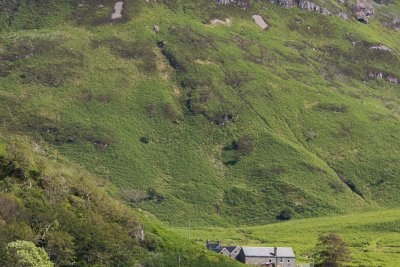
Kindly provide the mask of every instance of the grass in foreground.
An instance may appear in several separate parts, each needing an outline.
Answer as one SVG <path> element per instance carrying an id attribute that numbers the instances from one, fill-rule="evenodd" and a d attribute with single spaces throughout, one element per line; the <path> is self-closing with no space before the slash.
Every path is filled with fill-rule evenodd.
<path id="1" fill-rule="evenodd" d="M 352 214 L 350 215 L 297 220 L 260 226 L 231 228 L 205 227 L 192 227 L 190 230 L 190 235 L 192 239 L 200 242 L 204 242 L 208 239 L 213 240 L 221 239 L 225 245 L 282 246 L 292 246 L 295 250 L 299 262 L 304 262 L 306 263 L 311 261 L 308 257 L 312 252 L 317 242 L 318 236 L 325 233 L 334 232 L 343 237 L 350 244 L 353 258 L 351 266 L 385 266 L 389 267 L 400 266 L 400 209 Z M 172 228 L 173 231 L 187 238 L 188 234 L 188 228 Z"/>

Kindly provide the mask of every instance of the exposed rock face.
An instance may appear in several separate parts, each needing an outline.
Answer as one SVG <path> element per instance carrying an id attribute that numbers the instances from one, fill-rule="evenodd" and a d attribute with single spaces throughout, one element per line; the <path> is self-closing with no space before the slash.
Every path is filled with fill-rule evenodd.
<path id="1" fill-rule="evenodd" d="M 286 8 L 290 8 L 294 5 L 294 1 L 292 0 L 277 0 L 276 3 L 277 4 Z"/>
<path id="2" fill-rule="evenodd" d="M 380 45 L 375 45 L 370 47 L 371 50 L 377 50 L 391 52 L 392 50 L 388 47 L 382 44 L 378 44 Z"/>
<path id="3" fill-rule="evenodd" d="M 346 13 L 342 12 L 339 12 L 335 14 L 335 15 L 344 19 L 344 20 L 348 20 L 348 15 Z"/>
<path id="4" fill-rule="evenodd" d="M 372 70 L 368 72 L 368 76 L 371 78 L 378 79 L 384 79 L 389 82 L 395 84 L 400 84 L 400 80 L 399 78 L 394 76 L 394 75 L 389 74 L 382 71 L 378 71 Z"/>
<path id="5" fill-rule="evenodd" d="M 383 20 L 381 21 L 382 25 L 385 25 L 383 26 L 388 27 L 396 31 L 400 31 L 400 18 L 398 17 L 393 17 L 395 18 L 390 18 L 387 20 Z"/>
<path id="6" fill-rule="evenodd" d="M 323 15 L 331 15 L 331 12 L 325 8 L 322 7 L 310 1 L 306 0 L 270 0 L 270 2 L 271 2 L 286 8 L 290 8 L 294 6 L 297 6 L 298 8 L 314 12 L 318 12 L 322 14 Z"/>
<path id="7" fill-rule="evenodd" d="M 144 241 L 145 237 L 145 232 L 143 228 L 141 227 L 139 227 L 133 234 L 133 236 L 140 241 Z"/>
<path id="8" fill-rule="evenodd" d="M 348 21 L 348 16 L 345 12 L 339 11 L 333 14 L 327 9 L 318 5 L 311 1 L 307 0 L 269 0 L 269 2 L 274 3 L 280 6 L 287 8 L 291 8 L 295 6 L 301 9 L 313 12 L 317 12 L 323 15 L 332 15 L 340 17 Z M 357 0 L 357 3 L 353 6 L 353 11 L 358 21 L 367 24 L 369 19 L 369 18 L 373 17 L 375 12 L 374 8 L 369 0 Z M 230 4 L 234 4 L 245 8 L 250 6 L 249 0 L 214 0 L 219 4 L 223 4 L 225 5 Z M 374 0 L 381 2 L 388 2 L 392 0 Z M 337 0 L 341 3 L 346 3 L 346 0 Z M 400 20 L 397 27 L 400 31 Z"/>
<path id="9" fill-rule="evenodd" d="M 232 20 L 228 18 L 226 18 L 225 21 L 223 21 L 219 19 L 213 19 L 210 21 L 210 25 L 217 26 L 223 25 L 224 26 L 230 26 L 232 24 Z"/>
<path id="10" fill-rule="evenodd" d="M 227 5 L 228 4 L 233 4 L 241 7 L 246 8 L 250 6 L 250 1 L 248 0 L 216 0 L 216 3 L 219 4 Z"/>
<path id="11" fill-rule="evenodd" d="M 112 21 L 113 20 L 122 18 L 122 14 L 123 8 L 124 3 L 121 1 L 117 2 L 116 1 L 113 12 L 111 16 Z"/>
<path id="12" fill-rule="evenodd" d="M 354 13 L 358 21 L 367 24 L 369 20 L 369 18 L 373 17 L 375 12 L 374 8 L 371 3 L 367 0 L 357 0 L 357 2 L 354 7 L 353 10 Z"/>
<path id="13" fill-rule="evenodd" d="M 325 8 L 321 7 L 310 1 L 306 0 L 299 0 L 297 5 L 300 9 L 304 9 L 310 11 L 318 12 L 324 15 L 330 15 L 331 13 L 330 11 Z"/>
<path id="14" fill-rule="evenodd" d="M 394 18 L 392 21 L 392 25 L 391 28 L 397 31 L 400 31 L 400 18 L 396 18 L 398 17 Z"/>
<path id="15" fill-rule="evenodd" d="M 376 3 L 383 5 L 387 5 L 392 3 L 392 0 L 375 0 Z"/>
<path id="16" fill-rule="evenodd" d="M 264 30 L 266 30 L 269 26 L 265 20 L 259 15 L 253 15 L 252 17 L 257 25 Z"/>

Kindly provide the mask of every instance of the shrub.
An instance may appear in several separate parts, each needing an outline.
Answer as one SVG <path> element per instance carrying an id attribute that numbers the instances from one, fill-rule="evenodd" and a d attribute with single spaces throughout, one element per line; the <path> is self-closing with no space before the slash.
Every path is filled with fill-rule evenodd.
<path id="1" fill-rule="evenodd" d="M 8 194 L 0 192 L 0 219 L 5 221 L 5 222 L 9 223 L 15 220 L 28 221 L 28 214 L 24 208 L 17 202 L 15 198 Z"/>
<path id="2" fill-rule="evenodd" d="M 317 136 L 317 133 L 316 132 L 312 130 L 308 130 L 305 134 L 305 139 L 306 141 L 310 141 L 314 140 Z"/>
<path id="3" fill-rule="evenodd" d="M 344 184 L 338 181 L 334 181 L 330 183 L 330 187 L 334 190 L 339 193 L 339 192 L 343 192 L 345 188 L 345 186 L 343 185 Z"/>
<path id="4" fill-rule="evenodd" d="M 318 243 L 316 247 L 316 252 L 317 250 L 316 257 L 318 262 L 317 266 L 326 267 L 336 267 L 347 266 L 347 264 L 350 260 L 350 251 L 346 242 L 338 235 L 334 233 L 328 233 L 330 234 L 321 235 L 318 240 Z"/>
<path id="5" fill-rule="evenodd" d="M 252 79 L 248 73 L 244 72 L 230 72 L 226 74 L 225 81 L 226 84 L 234 88 L 239 88 L 244 84 L 252 80 Z"/>
<path id="6" fill-rule="evenodd" d="M 43 248 L 39 248 L 35 246 L 32 242 L 26 241 L 22 241 L 18 240 L 20 241 L 15 241 L 8 244 L 6 248 L 6 254 L 8 266 L 23 267 L 52 267 L 55 265 L 49 261 L 48 256 L 46 252 Z"/>
<path id="7" fill-rule="evenodd" d="M 148 117 L 151 118 L 155 118 L 157 115 L 157 110 L 158 112 L 157 105 L 158 104 L 153 103 L 146 106 L 146 112 Z"/>
<path id="8" fill-rule="evenodd" d="M 286 171 L 287 170 L 283 167 L 274 167 L 270 168 L 259 168 L 259 169 L 254 171 L 254 175 L 258 177 L 265 178 L 269 178 L 273 177 L 278 176 L 285 173 Z"/>
<path id="9" fill-rule="evenodd" d="M 144 144 L 148 144 L 150 141 L 148 137 L 144 136 L 143 136 L 139 138 L 139 141 L 143 143 Z"/>
<path id="10" fill-rule="evenodd" d="M 166 198 L 155 190 L 157 189 L 151 188 L 148 189 L 149 200 L 152 200 L 156 202 L 156 203 L 160 203 L 164 201 L 165 199 Z"/>
<path id="11" fill-rule="evenodd" d="M 60 232 L 52 232 L 47 235 L 45 240 L 46 244 L 45 248 L 49 253 L 50 259 L 58 266 L 69 266 L 74 265 L 76 259 L 75 254 L 75 245 L 73 241 L 73 237 L 65 232 Z"/>
<path id="12" fill-rule="evenodd" d="M 2 179 L 6 177 L 12 177 L 10 176 L 17 178 L 21 180 L 25 180 L 27 178 L 25 172 L 19 163 L 15 161 L 11 160 L 6 160 L 2 157 L 0 157 L 0 179 Z"/>
<path id="13" fill-rule="evenodd" d="M 172 121 L 177 122 L 179 118 L 179 114 L 177 113 L 175 109 L 171 103 L 166 103 L 163 108 L 164 114 L 166 118 Z"/>
<path id="14" fill-rule="evenodd" d="M 162 49 L 162 54 L 165 56 L 168 61 L 170 66 L 174 69 L 178 71 L 186 72 L 186 68 L 182 65 L 171 51 L 164 49 Z"/>
<path id="15" fill-rule="evenodd" d="M 128 190 L 122 190 L 120 194 L 125 201 L 133 203 L 138 203 L 142 201 L 147 200 L 149 197 L 148 193 L 146 191 L 138 190 L 130 190 L 126 189 Z"/>
<path id="16" fill-rule="evenodd" d="M 254 149 L 254 138 L 250 135 L 249 134 L 241 137 L 236 141 L 233 142 L 232 146 L 239 154 L 243 156 L 247 156 L 251 154 Z"/>
<path id="17" fill-rule="evenodd" d="M 318 110 L 333 112 L 344 113 L 348 112 L 348 108 L 346 105 L 342 104 L 325 103 L 321 103 L 316 106 Z"/>
<path id="18" fill-rule="evenodd" d="M 293 216 L 293 210 L 289 208 L 286 208 L 284 209 L 278 214 L 276 218 L 279 220 L 290 220 Z"/>

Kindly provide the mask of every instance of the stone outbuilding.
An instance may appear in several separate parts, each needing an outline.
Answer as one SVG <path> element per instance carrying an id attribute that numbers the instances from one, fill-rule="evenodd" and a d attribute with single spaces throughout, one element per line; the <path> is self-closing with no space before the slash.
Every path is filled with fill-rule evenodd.
<path id="1" fill-rule="evenodd" d="M 281 267 L 296 267 L 296 260 L 294 252 L 291 247 L 251 247 L 247 246 L 243 247 L 239 246 L 223 246 L 220 240 L 218 242 L 214 243 L 207 241 L 206 248 L 217 253 L 227 256 L 246 264 L 258 266 Z"/>
<path id="2" fill-rule="evenodd" d="M 241 247 L 241 251 L 237 257 L 238 260 L 246 264 L 254 265 L 259 266 L 282 267 L 296 267 L 295 256 L 292 248 L 288 247 Z"/>
<path id="3" fill-rule="evenodd" d="M 208 241 L 207 240 L 206 248 L 217 253 L 231 257 L 233 259 L 237 259 L 237 257 L 239 254 L 241 250 L 241 247 L 239 246 L 223 246 L 220 240 L 216 243 L 212 243 Z"/>

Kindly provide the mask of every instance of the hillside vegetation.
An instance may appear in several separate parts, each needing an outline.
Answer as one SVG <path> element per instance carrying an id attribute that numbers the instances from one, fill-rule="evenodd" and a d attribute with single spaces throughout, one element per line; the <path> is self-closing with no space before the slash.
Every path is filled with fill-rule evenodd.
<path id="1" fill-rule="evenodd" d="M 110 20 L 115 1 L 105 0 L 2 0 L 0 4 L 0 265 L 7 265 L 7 244 L 43 247 L 56 266 L 165 266 L 174 266 L 179 256 L 185 266 L 232 266 L 240 264 L 207 252 L 201 246 L 176 235 L 185 231 L 179 228 L 172 232 L 165 227 L 191 224 L 199 238 L 224 237 L 230 243 L 262 244 L 294 246 L 299 256 L 311 250 L 319 233 L 335 231 L 343 235 L 353 248 L 354 266 L 396 266 L 399 257 L 398 210 L 376 211 L 397 208 L 400 203 L 400 141 L 400 3 L 396 0 L 321 1 L 291 0 L 262 1 L 240 0 L 204 0 L 124 1 L 121 19 Z M 253 15 L 267 23 L 269 28 L 263 30 L 253 21 Z M 288 219 L 303 219 L 285 223 L 255 226 Z M 303 218 L 329 216 L 316 219 Z"/>
<path id="2" fill-rule="evenodd" d="M 162 227 L 160 223 L 144 213 L 130 208 L 110 197 L 107 191 L 112 191 L 114 187 L 106 181 L 87 172 L 83 168 L 68 161 L 48 148 L 25 138 L 8 136 L 7 144 L 4 143 L 4 138 L 0 139 L 0 266 L 53 266 L 34 260 L 22 263 L 11 258 L 8 250 L 9 244 L 32 244 L 45 250 L 44 255 L 50 258 L 51 262 L 58 266 L 175 266 L 179 257 L 184 266 L 238 266 L 240 264 L 207 252 L 201 246 L 190 243 Z M 13 243 L 22 240 L 26 243 Z M 30 257 L 26 252 L 23 257 Z"/>
<path id="3" fill-rule="evenodd" d="M 233 4 L 221 5 L 213 1 L 125 1 L 122 20 L 110 21 L 114 1 L 72 1 L 1 1 L 0 72 L 0 129 L 1 133 L 23 135 L 38 143 L 42 143 L 113 185 L 112 196 L 156 215 L 159 219 L 172 225 L 184 225 L 190 219 L 198 225 L 217 225 L 260 224 L 274 221 L 284 210 L 292 219 L 399 206 L 400 144 L 398 140 L 400 128 L 399 85 L 395 82 L 400 75 L 400 35 L 395 29 L 395 19 L 383 25 L 384 19 L 396 15 L 400 11 L 397 1 L 387 6 L 374 4 L 376 15 L 366 25 L 351 17 L 347 20 L 337 16 L 327 16 L 298 8 L 287 8 L 264 1 L 241 1 L 247 6 Z M 268 22 L 269 28 L 263 31 L 250 17 L 258 13 Z M 326 6 L 351 13 L 353 2 L 344 4 L 330 2 Z M 215 18 L 228 23 L 213 25 L 209 22 Z M 160 28 L 159 34 L 153 30 L 154 24 Z"/>

